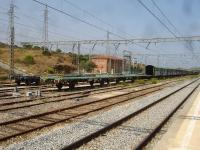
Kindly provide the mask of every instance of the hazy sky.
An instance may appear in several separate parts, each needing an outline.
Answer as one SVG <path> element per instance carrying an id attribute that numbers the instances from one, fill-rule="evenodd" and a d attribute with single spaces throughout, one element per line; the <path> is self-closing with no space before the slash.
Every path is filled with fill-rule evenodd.
<path id="1" fill-rule="evenodd" d="M 147 11 L 140 4 L 137 0 L 38 0 L 68 13 L 79 18 L 124 37 L 125 38 L 135 38 L 158 37 L 171 37 L 173 36 Z M 183 36 L 189 36 L 200 35 L 200 15 L 199 11 L 200 5 L 200 0 L 154 0 L 160 8 Z M 24 41 L 42 41 L 44 5 L 42 6 L 32 0 L 15 0 L 15 24 L 16 40 L 17 42 Z M 106 32 L 97 30 L 94 28 L 55 11 L 51 9 L 48 9 L 49 13 L 48 17 L 49 23 L 49 40 L 68 40 L 91 39 L 106 39 Z M 134 53 L 150 53 L 154 55 L 161 54 L 168 54 L 183 53 L 187 55 L 175 56 L 160 56 L 160 60 L 159 65 L 164 66 L 172 66 L 176 67 L 183 66 L 187 67 L 192 66 L 198 66 L 199 64 L 191 54 L 191 47 L 184 43 L 178 43 L 174 44 L 168 43 L 162 44 L 150 44 L 149 47 L 150 51 L 136 45 L 128 46 L 120 46 L 118 50 L 130 50 Z M 8 37 L 8 12 L 10 0 L 0 0 L 0 41 L 7 41 Z M 153 4 L 151 0 L 141 0 L 154 13 L 178 36 L 180 36 L 160 13 Z M 200 53 L 199 51 L 200 43 L 196 42 L 193 42 L 193 53 Z M 157 63 L 157 56 L 149 56 L 146 62 L 153 64 Z M 105 47 L 97 46 L 94 53 L 104 53 Z M 83 51 L 87 52 L 93 46 L 82 46 Z M 144 61 L 145 60 L 144 56 L 137 56 L 138 61 Z M 81 10 L 74 7 L 65 1 L 72 2 L 76 7 L 80 7 Z M 111 35 L 110 39 L 119 39 L 119 37 L 113 36 Z M 71 46 L 61 48 L 71 50 Z M 146 43 L 140 46 L 147 47 Z M 87 13 L 90 12 L 93 16 L 93 17 Z M 115 49 L 111 45 L 111 50 Z"/>

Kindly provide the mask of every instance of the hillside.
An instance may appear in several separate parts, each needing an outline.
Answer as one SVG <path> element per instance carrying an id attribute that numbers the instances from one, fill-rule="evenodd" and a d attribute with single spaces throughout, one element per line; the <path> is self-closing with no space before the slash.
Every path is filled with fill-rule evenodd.
<path id="1" fill-rule="evenodd" d="M 0 76 L 7 76 L 8 75 L 8 71 L 0 67 Z"/>
<path id="2" fill-rule="evenodd" d="M 43 51 L 39 48 L 28 48 L 16 47 L 15 50 L 15 55 L 14 59 L 15 63 L 15 67 L 20 69 L 27 73 L 38 74 L 43 74 L 47 72 L 53 68 L 55 64 L 65 64 L 71 66 L 72 66 L 72 57 L 67 54 L 66 54 L 59 52 L 53 52 L 50 54 L 43 54 Z M 0 44 L 0 60 L 5 63 L 8 64 L 9 62 L 9 55 L 8 46 Z"/>

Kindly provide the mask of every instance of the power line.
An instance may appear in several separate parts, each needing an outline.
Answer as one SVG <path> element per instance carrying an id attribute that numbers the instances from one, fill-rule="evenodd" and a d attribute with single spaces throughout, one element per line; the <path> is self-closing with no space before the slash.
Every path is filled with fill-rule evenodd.
<path id="1" fill-rule="evenodd" d="M 68 13 L 63 11 L 51 6 L 41 2 L 37 0 L 32 0 L 35 1 L 37 3 L 46 7 L 46 6 L 51 9 L 58 12 L 63 14 L 74 19 L 86 24 L 92 27 L 97 29 L 98 30 L 105 32 L 106 32 L 108 31 L 104 28 L 100 27 L 96 25 L 86 21 L 82 19 L 72 15 Z M 122 39 L 127 39 L 115 33 L 112 32 L 108 32 L 111 34 Z M 138 44 L 135 45 L 137 45 L 146 49 L 146 48 Z"/>
<path id="2" fill-rule="evenodd" d="M 162 15 L 167 21 L 175 30 L 181 37 L 182 35 L 175 26 L 164 13 L 159 7 L 154 0 L 151 0 L 151 1 L 153 4 L 159 11 Z M 190 46 L 189 50 L 193 53 L 193 47 L 191 43 L 190 42 L 186 42 L 189 44 L 187 45 L 191 45 Z M 194 53 L 194 57 L 197 61 L 199 59 L 197 57 Z"/>
<path id="3" fill-rule="evenodd" d="M 65 2 L 77 9 L 78 9 L 92 17 L 106 25 L 112 28 L 114 27 L 110 24 L 106 22 L 100 18 L 96 16 L 90 12 L 84 9 L 83 9 L 77 5 L 67 0 L 64 0 L 64 2 Z"/>
<path id="4" fill-rule="evenodd" d="M 37 33 L 41 33 L 42 32 L 38 30 L 38 28 L 32 26 L 17 22 L 14 23 L 17 25 L 23 26 L 30 29 L 31 29 L 35 31 L 37 31 Z M 73 36 L 66 35 L 51 31 L 48 31 L 49 33 L 54 35 L 59 36 L 59 35 L 63 37 L 66 37 L 79 40 L 79 39 Z M 4 21 L 5 22 L 9 21 L 8 20 L 0 18 L 0 20 Z"/>
<path id="5" fill-rule="evenodd" d="M 182 36 L 182 35 L 176 27 L 165 14 L 156 3 L 154 0 L 151 0 L 154 6 L 157 8 L 164 18 L 166 18 L 167 22 L 175 29 L 178 34 Z"/>
<path id="6" fill-rule="evenodd" d="M 41 5 L 46 6 L 49 8 L 50 8 L 67 16 L 79 21 L 88 25 L 102 31 L 106 32 L 107 30 L 103 28 L 91 23 L 79 18 L 68 13 L 58 9 L 49 5 L 43 3 L 37 0 L 32 0 L 34 1 Z"/>
<path id="7" fill-rule="evenodd" d="M 39 4 L 45 6 L 46 6 L 51 9 L 58 12 L 63 14 L 71 18 L 86 24 L 98 30 L 105 32 L 107 32 L 107 29 L 101 27 L 91 23 L 75 16 L 68 13 L 64 11 L 51 6 L 41 2 L 37 0 L 32 0 Z M 120 37 L 121 39 L 121 36 L 115 33 L 111 32 L 109 33 L 117 37 Z"/>
<path id="8" fill-rule="evenodd" d="M 30 19 L 31 18 L 41 23 L 41 22 L 45 22 L 44 21 L 37 18 L 33 17 L 29 15 L 27 15 L 23 13 L 20 14 Z M 49 22 L 48 21 L 48 25 L 53 28 L 56 29 L 58 29 L 59 28 L 60 30 L 60 27 Z M 71 36 L 68 35 L 64 35 L 66 36 L 71 38 L 74 39 L 80 39 L 76 37 L 69 35 Z M 49 32 L 49 33 L 53 33 L 61 35 L 62 34 L 59 33 L 54 32 L 50 31 Z M 77 33 L 77 31 L 76 31 L 72 29 L 69 30 L 73 30 L 73 32 Z M 88 36 L 92 37 L 92 36 L 88 34 Z M 63 37 L 64 34 L 63 33 L 62 35 Z M 88 33 L 83 33 L 86 34 Z"/>
<path id="9" fill-rule="evenodd" d="M 68 4 L 77 9 L 88 15 L 93 18 L 106 25 L 114 29 L 115 27 L 111 24 L 98 17 L 92 13 L 87 10 L 84 9 L 73 3 L 68 0 L 64 0 L 64 2 L 68 3 Z M 120 32 L 127 35 L 131 36 L 133 36 L 125 32 L 120 29 L 118 29 Z"/>
<path id="10" fill-rule="evenodd" d="M 92 17 L 101 22 L 105 24 L 106 25 L 111 26 L 109 27 L 115 28 L 110 24 L 97 17 L 90 12 L 84 9 L 83 9 L 77 5 L 73 3 L 68 0 L 64 0 L 64 2 L 65 2 L 77 9 L 78 9 Z M 153 0 L 152 0 L 153 4 L 154 2 L 156 6 L 157 7 L 164 17 L 166 17 L 166 18 L 168 21 L 177 31 L 178 33 L 178 30 L 176 28 L 167 17 L 158 6 Z M 140 45 L 135 44 L 138 46 L 143 48 L 148 49 L 147 47 L 144 47 Z M 119 36 L 117 37 L 119 37 L 123 39 L 125 39 L 123 37 Z M 127 33 L 124 33 L 130 35 L 131 36 L 133 36 Z"/>
<path id="11" fill-rule="evenodd" d="M 163 21 L 150 10 L 141 0 L 137 0 L 148 12 L 162 24 L 168 31 L 169 32 L 175 37 L 177 37 L 175 33 L 172 31 L 170 29 Z"/>

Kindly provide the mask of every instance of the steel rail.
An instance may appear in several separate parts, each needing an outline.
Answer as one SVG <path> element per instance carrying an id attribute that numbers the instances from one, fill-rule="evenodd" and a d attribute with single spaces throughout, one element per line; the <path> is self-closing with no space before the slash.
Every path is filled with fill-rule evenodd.
<path id="1" fill-rule="evenodd" d="M 139 143 L 135 149 L 137 150 L 141 150 L 141 149 L 145 148 L 146 144 L 147 146 L 149 142 L 150 143 L 153 138 L 157 135 L 162 128 L 169 120 L 177 111 L 189 98 L 196 90 L 200 85 L 200 84 L 198 84 L 183 100 L 176 108 L 172 110 L 168 116 L 161 121 L 161 122 L 150 134 Z"/>
<path id="2" fill-rule="evenodd" d="M 150 108 L 160 102 L 164 100 L 172 95 L 173 95 L 185 88 L 194 83 L 198 80 L 200 79 L 197 79 L 184 86 L 178 89 L 163 97 L 158 99 L 159 100 L 155 101 L 148 105 L 122 118 L 110 124 L 109 124 L 102 128 L 98 130 L 97 131 L 90 134 L 72 143 L 63 147 L 62 150 L 70 150 L 75 149 L 81 146 L 82 145 L 87 143 L 93 139 L 106 132 L 112 129 L 113 128 L 118 126 L 132 118 L 148 109 L 149 108 Z M 199 84 L 198 85 L 199 87 Z"/>
<path id="3" fill-rule="evenodd" d="M 34 99 L 18 101 L 2 103 L 0 103 L 0 106 L 4 106 L 16 104 L 20 104 L 29 102 L 33 102 L 43 100 L 45 100 L 49 98 L 57 98 L 65 96 L 68 96 L 66 97 L 55 100 L 48 101 L 44 102 L 39 102 L 35 104 L 31 104 L 23 106 L 14 107 L 7 109 L 0 109 L 0 112 L 3 111 L 16 109 L 29 107 L 43 104 L 57 102 L 73 99 L 77 98 L 81 98 L 89 96 L 89 94 L 82 94 L 87 90 L 82 90 L 77 92 L 64 94 L 58 95 L 49 96 L 45 97 L 41 97 L 38 99 Z M 123 87 L 122 86 L 110 87 L 102 89 L 103 88 L 90 90 L 87 92 L 95 92 L 91 94 L 98 94 L 102 93 L 109 92 L 120 90 L 122 90 L 130 88 L 134 88 L 143 86 L 148 85 L 152 85 L 150 84 L 139 84 L 139 85 Z M 170 81 L 172 82 L 167 82 L 167 84 L 174 82 L 176 81 Z M 73 97 L 67 97 L 73 95 L 78 95 Z"/>
<path id="4" fill-rule="evenodd" d="M 158 87 L 155 87 L 158 89 L 155 89 L 155 90 L 130 97 L 126 98 L 123 100 L 119 99 L 121 100 L 117 102 L 116 101 L 112 101 L 112 103 L 106 103 L 106 105 L 104 104 L 104 106 L 99 106 L 100 105 L 97 103 L 104 103 L 107 101 L 105 100 L 111 99 L 111 97 L 110 97 L 95 101 L 85 103 L 78 105 L 76 105 L 61 109 L 43 113 L 22 118 L 12 120 L 0 123 L 0 126 L 4 126 L 5 127 L 7 125 L 17 124 L 19 122 L 28 121 L 32 119 L 44 120 L 45 121 L 50 121 L 50 123 L 32 128 L 33 129 L 28 129 L 24 131 L 10 135 L 6 136 L 0 138 L 0 141 L 4 141 L 11 138 L 28 133 L 33 131 L 54 125 L 58 123 L 59 123 L 72 119 L 89 114 L 90 113 L 102 110 L 109 107 L 132 100 L 138 97 L 142 97 L 143 96 L 160 90 L 162 88 Z M 61 119 L 55 119 L 53 120 L 49 118 L 39 118 L 45 116 L 52 115 L 58 113 L 60 113 L 66 110 L 71 110 L 87 106 L 88 106 L 89 109 L 90 104 L 98 104 L 98 105 L 97 109 L 88 110 L 88 111 L 82 113 L 76 114 L 73 116 L 67 116 L 67 118 Z M 112 98 L 115 98 L 122 96 L 122 95 L 116 95 L 118 96 L 113 96 Z M 142 91 L 140 89 L 139 91 L 135 91 L 134 93 L 138 93 Z M 128 93 L 124 93 L 123 95 L 128 95 Z M 142 90 L 146 90 L 148 89 L 144 89 Z M 49 119 L 51 120 L 48 120 Z"/>

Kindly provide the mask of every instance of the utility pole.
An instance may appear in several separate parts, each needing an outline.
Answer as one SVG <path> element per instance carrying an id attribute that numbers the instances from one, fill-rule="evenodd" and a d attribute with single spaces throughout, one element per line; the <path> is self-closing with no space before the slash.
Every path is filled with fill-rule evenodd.
<path id="1" fill-rule="evenodd" d="M 47 50 L 48 52 L 48 6 L 46 5 L 44 12 L 44 22 L 43 37 L 43 41 L 44 43 L 43 42 L 44 51 L 46 51 Z"/>
<path id="2" fill-rule="evenodd" d="M 160 65 L 160 63 L 158 62 L 160 62 L 159 58 L 160 60 L 160 55 L 158 53 L 157 58 L 157 67 L 161 66 Z"/>
<path id="3" fill-rule="evenodd" d="M 78 43 L 78 50 L 77 59 L 77 63 L 78 75 L 80 75 L 80 43 Z"/>
<path id="4" fill-rule="evenodd" d="M 10 54 L 10 59 L 9 63 L 10 69 L 10 74 L 9 72 L 10 80 L 14 75 L 14 40 L 15 36 L 14 25 L 14 16 L 15 18 L 14 13 L 14 1 L 12 0 L 10 5 L 9 16 L 9 22 L 10 32 L 10 36 L 9 40 L 10 39 L 9 43 L 10 47 L 9 46 Z"/>
<path id="5" fill-rule="evenodd" d="M 147 59 L 148 55 L 147 54 L 143 55 L 145 56 L 145 67 L 147 64 Z"/>
<path id="6" fill-rule="evenodd" d="M 126 61 L 125 56 L 125 50 L 123 50 L 123 54 L 122 65 L 122 74 L 126 73 L 125 72 L 125 59 Z"/>
<path id="7" fill-rule="evenodd" d="M 113 62 L 114 60 L 114 74 L 116 74 L 116 63 L 117 55 L 117 51 L 120 45 L 120 43 L 116 44 L 118 45 L 114 45 L 115 47 L 115 52 Z M 118 60 L 117 59 L 117 61 L 118 61 Z M 118 67 L 119 67 L 119 66 L 118 65 Z"/>
<path id="8" fill-rule="evenodd" d="M 107 72 L 110 73 L 111 73 L 111 58 L 109 58 L 111 56 L 110 53 L 109 40 L 110 36 L 110 32 L 108 31 L 107 30 L 107 35 L 106 48 L 106 53 L 108 57 L 108 66 L 106 67 L 108 68 Z"/>

